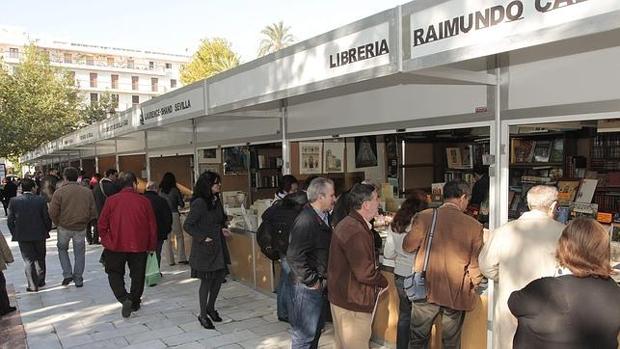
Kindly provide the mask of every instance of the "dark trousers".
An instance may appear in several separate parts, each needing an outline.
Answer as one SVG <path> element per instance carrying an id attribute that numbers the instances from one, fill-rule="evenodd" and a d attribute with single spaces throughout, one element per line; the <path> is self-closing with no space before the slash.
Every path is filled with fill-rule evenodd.
<path id="1" fill-rule="evenodd" d="M 8 209 L 7 211 L 9 202 L 8 200 L 2 200 L 2 204 L 4 209 L 5 216 L 8 216 Z"/>
<path id="2" fill-rule="evenodd" d="M 288 321 L 289 315 L 289 310 L 292 306 L 292 286 L 289 278 L 291 270 L 284 256 L 280 260 L 281 268 L 280 279 L 278 286 L 276 290 L 277 294 L 277 315 L 278 319 L 284 320 Z"/>
<path id="3" fill-rule="evenodd" d="M 321 332 L 325 324 L 325 306 L 328 302 L 326 297 L 322 289 L 313 289 L 309 288 L 299 281 L 292 284 L 293 291 L 292 308 L 289 313 L 289 322 L 291 326 L 291 345 L 292 349 L 317 349 Z"/>
<path id="4" fill-rule="evenodd" d="M 459 349 L 461 340 L 461 331 L 465 315 L 464 311 L 455 310 L 445 307 L 423 301 L 413 303 L 413 309 L 411 323 L 411 336 L 409 349 L 428 348 L 432 325 L 436 317 L 442 315 L 441 325 L 442 323 L 442 343 L 444 349 Z"/>
<path id="5" fill-rule="evenodd" d="M 134 305 L 140 304 L 142 294 L 144 290 L 147 253 L 145 252 L 134 253 L 124 252 L 117 252 L 105 250 L 105 270 L 108 275 L 109 284 L 117 300 L 121 303 L 127 299 L 130 299 Z M 129 267 L 129 274 L 131 279 L 130 294 L 126 292 L 124 277 L 126 263 Z"/>
<path id="6" fill-rule="evenodd" d="M 199 295 L 200 311 L 201 317 L 205 318 L 207 316 L 207 312 L 211 312 L 215 310 L 215 303 L 225 277 L 225 270 L 223 269 L 214 272 L 210 272 L 206 273 L 205 277 L 201 279 L 199 291 Z"/>
<path id="7" fill-rule="evenodd" d="M 97 225 L 97 221 L 93 220 L 87 224 L 86 231 L 86 238 L 88 243 L 91 244 L 98 244 L 99 242 L 99 237 Z"/>
<path id="8" fill-rule="evenodd" d="M 404 289 L 404 281 L 405 277 L 397 275 L 394 276 L 396 289 L 399 297 L 399 316 L 397 326 L 396 349 L 405 349 L 409 348 L 410 328 L 412 307 L 412 303 L 408 298 Z"/>
<path id="9" fill-rule="evenodd" d="M 4 313 L 9 310 L 10 305 L 7 291 L 6 286 L 6 280 L 4 275 L 2 271 L 0 269 L 0 313 Z"/>
<path id="10" fill-rule="evenodd" d="M 156 250 L 156 256 L 158 261 L 158 265 L 161 271 L 161 254 L 164 242 L 166 241 L 164 240 L 158 240 Z"/>
<path id="11" fill-rule="evenodd" d="M 29 289 L 36 290 L 45 283 L 46 271 L 46 243 L 44 239 L 39 241 L 19 241 L 18 243 L 22 258 L 24 260 L 25 268 L 25 273 Z"/>

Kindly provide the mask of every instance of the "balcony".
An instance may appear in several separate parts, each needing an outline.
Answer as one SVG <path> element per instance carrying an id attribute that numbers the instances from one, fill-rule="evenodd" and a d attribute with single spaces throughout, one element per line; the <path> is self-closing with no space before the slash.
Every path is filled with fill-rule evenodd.
<path id="1" fill-rule="evenodd" d="M 179 75 L 174 69 L 166 69 L 164 65 L 156 66 L 150 66 L 147 64 L 138 64 L 129 62 L 125 59 L 110 64 L 107 60 L 99 59 L 87 59 L 86 57 L 74 58 L 70 61 L 66 61 L 62 55 L 50 54 L 49 57 L 51 65 L 69 69 L 74 69 L 100 71 L 114 71 L 137 74 L 144 74 L 160 76 L 171 77 Z M 7 63 L 18 64 L 23 55 L 22 51 L 18 53 L 13 52 L 5 51 L 0 53 L 3 59 Z"/>

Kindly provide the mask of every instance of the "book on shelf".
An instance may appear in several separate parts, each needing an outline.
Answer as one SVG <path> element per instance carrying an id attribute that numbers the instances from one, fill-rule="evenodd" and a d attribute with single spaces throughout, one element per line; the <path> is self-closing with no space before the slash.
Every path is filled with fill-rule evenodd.
<path id="1" fill-rule="evenodd" d="M 570 204 L 571 216 L 574 218 L 581 217 L 583 216 L 596 219 L 598 211 L 598 204 L 593 203 L 574 202 Z"/>
<path id="2" fill-rule="evenodd" d="M 524 183 L 530 183 L 547 184 L 553 181 L 551 177 L 525 175 L 521 177 L 521 182 Z"/>
<path id="3" fill-rule="evenodd" d="M 584 203 L 591 203 L 597 186 L 598 180 L 594 179 L 582 179 L 579 189 L 575 198 L 575 202 Z"/>
<path id="4" fill-rule="evenodd" d="M 551 151 L 552 142 L 550 141 L 536 141 L 535 143 L 533 155 L 533 160 L 536 162 L 549 162 Z"/>
<path id="5" fill-rule="evenodd" d="M 532 140 L 516 139 L 512 139 L 511 146 L 511 163 L 528 163 L 532 161 L 534 154 L 535 146 L 536 142 Z"/>
<path id="6" fill-rule="evenodd" d="M 577 194 L 580 184 L 580 180 L 561 180 L 557 182 L 558 192 L 558 204 L 562 206 L 566 206 L 573 202 Z"/>
<path id="7" fill-rule="evenodd" d="M 443 183 L 432 183 L 431 186 L 431 198 L 433 202 L 443 202 L 443 188 L 445 184 L 445 182 L 441 182 Z"/>

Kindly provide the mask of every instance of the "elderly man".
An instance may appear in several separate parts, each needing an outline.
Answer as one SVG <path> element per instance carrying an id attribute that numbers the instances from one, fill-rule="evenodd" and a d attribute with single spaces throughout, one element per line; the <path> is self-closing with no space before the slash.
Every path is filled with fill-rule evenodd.
<path id="1" fill-rule="evenodd" d="M 432 224 L 434 213 L 433 209 L 424 210 L 414 217 L 411 229 L 403 241 L 403 251 L 410 252 L 418 251 L 415 261 L 415 271 L 422 271 L 426 254 L 430 253 L 426 276 L 427 284 L 427 300 L 413 302 L 410 344 L 410 348 L 425 348 L 429 343 L 432 325 L 436 317 L 442 314 L 442 342 L 444 348 L 459 348 L 462 327 L 466 311 L 473 310 L 477 298 L 476 289 L 483 278 L 478 267 L 478 257 L 483 241 L 483 225 L 463 212 L 468 206 L 471 193 L 470 185 L 461 181 L 450 181 L 444 185 L 444 204 L 437 209 L 435 230 L 430 251 L 426 251 L 427 241 Z"/>
<path id="2" fill-rule="evenodd" d="M 335 201 L 334 186 L 331 180 L 321 177 L 317 177 L 311 181 L 307 191 L 309 205 L 305 207 L 296 219 L 290 233 L 290 241 L 286 257 L 291 269 L 294 302 L 289 319 L 291 325 L 292 349 L 310 348 L 314 349 L 318 347 L 319 338 L 325 322 L 325 315 L 323 311 L 326 304 L 327 268 L 332 230 L 329 223 L 329 212 L 333 209 Z"/>
<path id="3" fill-rule="evenodd" d="M 387 287 L 388 282 L 378 269 L 375 256 L 374 239 L 370 222 L 378 213 L 379 201 L 376 189 L 372 184 L 359 184 L 353 186 L 348 197 L 352 211 L 337 225 L 331 241 L 328 268 L 328 280 L 329 298 L 335 333 L 335 347 L 339 349 L 357 349 L 368 348 L 372 332 L 372 313 L 379 289 Z"/>
<path id="4" fill-rule="evenodd" d="M 556 268 L 555 252 L 558 240 L 565 226 L 554 220 L 553 216 L 558 193 L 556 187 L 540 185 L 531 188 L 527 194 L 527 201 L 530 211 L 523 213 L 519 219 L 510 222 L 495 230 L 489 242 L 484 246 L 479 257 L 480 268 L 483 274 L 489 278 L 499 283 L 496 294 L 494 314 L 494 348 L 512 348 L 512 342 L 517 326 L 517 321 L 510 312 L 507 302 L 511 293 L 524 287 L 530 282 L 541 277 L 554 275 Z"/>

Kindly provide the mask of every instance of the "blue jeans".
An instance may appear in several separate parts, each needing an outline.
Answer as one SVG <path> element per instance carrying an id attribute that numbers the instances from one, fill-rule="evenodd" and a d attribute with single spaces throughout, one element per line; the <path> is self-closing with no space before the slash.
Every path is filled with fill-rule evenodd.
<path id="1" fill-rule="evenodd" d="M 63 278 L 73 278 L 74 283 L 80 286 L 83 282 L 83 275 L 85 267 L 85 246 L 86 230 L 76 231 L 69 230 L 59 226 L 57 228 L 57 242 L 58 254 L 63 273 Z M 75 261 L 73 268 L 71 262 L 68 252 L 69 243 L 72 239 L 73 245 L 73 250 Z"/>
<path id="2" fill-rule="evenodd" d="M 291 349 L 314 349 L 318 348 L 319 337 L 325 324 L 325 315 L 323 310 L 327 300 L 322 289 L 313 289 L 309 288 L 302 283 L 297 281 L 292 285 L 293 293 L 293 301 L 291 311 L 289 315 L 289 320 L 291 327 Z"/>
<path id="3" fill-rule="evenodd" d="M 404 286 L 404 281 L 405 277 L 396 275 L 394 277 L 396 287 L 399 297 L 399 315 L 397 327 L 396 349 L 409 349 L 410 327 L 411 320 L 412 304 L 405 293 Z"/>
<path id="4" fill-rule="evenodd" d="M 281 271 L 280 278 L 277 290 L 277 318 L 288 321 L 289 317 L 289 310 L 292 306 L 292 286 L 289 279 L 290 271 L 290 267 L 284 257 L 280 259 Z"/>

